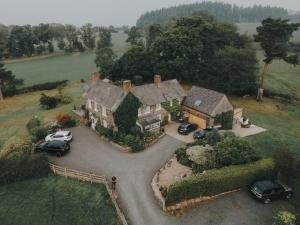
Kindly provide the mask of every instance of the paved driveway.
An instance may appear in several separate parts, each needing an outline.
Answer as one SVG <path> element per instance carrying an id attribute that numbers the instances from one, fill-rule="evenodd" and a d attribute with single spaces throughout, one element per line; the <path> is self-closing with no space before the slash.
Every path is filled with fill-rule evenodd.
<path id="1" fill-rule="evenodd" d="M 118 180 L 117 188 L 119 196 L 118 200 L 122 209 L 129 219 L 131 225 L 220 225 L 256 225 L 271 224 L 273 213 L 284 205 L 279 202 L 269 205 L 264 205 L 252 200 L 244 193 L 239 192 L 215 201 L 200 205 L 190 212 L 179 218 L 174 217 L 164 214 L 157 204 L 151 189 L 151 180 L 157 170 L 163 166 L 167 160 L 171 158 L 176 148 L 181 142 L 171 137 L 167 136 L 145 151 L 137 154 L 122 153 L 111 145 L 101 140 L 94 132 L 87 128 L 83 127 L 72 129 L 74 140 L 71 144 L 72 148 L 69 154 L 61 158 L 52 157 L 51 160 L 59 165 L 68 167 L 74 169 L 86 171 L 92 171 L 99 174 L 103 174 L 109 177 L 116 176 Z"/>

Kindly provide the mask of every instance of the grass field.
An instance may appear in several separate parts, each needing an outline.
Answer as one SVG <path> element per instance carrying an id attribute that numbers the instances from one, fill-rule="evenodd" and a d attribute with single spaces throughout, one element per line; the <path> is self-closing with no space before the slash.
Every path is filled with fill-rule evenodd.
<path id="1" fill-rule="evenodd" d="M 23 61 L 17 60 L 18 61 L 13 60 L 6 65 L 8 69 L 12 71 L 14 75 L 18 78 L 24 79 L 24 87 L 40 83 L 62 80 L 66 79 L 69 80 L 90 79 L 92 71 L 96 70 L 96 66 L 94 62 L 95 56 L 95 52 L 87 52 L 85 53 L 76 53 L 65 55 L 57 55 L 46 57 L 37 58 L 30 60 Z M 128 44 L 126 42 L 127 34 L 123 33 L 113 33 L 112 36 L 113 49 L 115 53 L 119 56 L 123 54 L 126 50 L 128 48 Z"/>
<path id="2" fill-rule="evenodd" d="M 0 196 L 1 200 L 0 209 L 0 224 L 3 225 L 64 225 L 120 225 L 121 223 L 118 218 L 117 214 L 104 185 L 95 185 L 84 183 L 74 180 L 51 176 L 47 178 L 36 179 L 0 186 Z"/>
<path id="3" fill-rule="evenodd" d="M 0 102 L 0 148 L 6 140 L 13 136 L 21 136 L 28 135 L 27 131 L 25 127 L 26 123 L 34 116 L 38 116 L 43 122 L 47 122 L 55 120 L 56 115 L 60 112 L 68 112 L 70 113 L 73 108 L 73 104 L 64 105 L 60 105 L 56 108 L 51 110 L 44 110 L 39 106 L 39 102 L 40 94 L 44 93 L 48 95 L 53 95 L 58 94 L 58 90 L 52 90 L 50 91 L 36 92 L 19 95 L 11 98 L 6 98 L 4 102 Z M 82 92 L 79 87 L 79 82 L 74 81 L 65 88 L 63 89 L 62 93 L 72 97 L 74 104 L 79 105 L 83 104 Z"/>

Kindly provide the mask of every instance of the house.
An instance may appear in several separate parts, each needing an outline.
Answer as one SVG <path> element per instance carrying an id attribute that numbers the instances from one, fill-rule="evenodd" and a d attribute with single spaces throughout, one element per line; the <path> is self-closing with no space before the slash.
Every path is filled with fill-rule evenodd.
<path id="1" fill-rule="evenodd" d="M 106 80 L 100 80 L 99 74 L 94 73 L 92 77 L 93 81 L 86 95 L 86 107 L 89 111 L 93 129 L 95 129 L 97 122 L 100 122 L 102 126 L 116 130 L 117 130 L 116 124 L 114 122 L 113 114 L 130 91 L 139 101 L 141 105 L 138 111 L 138 117 L 137 124 L 141 129 L 143 131 L 154 130 L 159 129 L 163 120 L 170 120 L 170 114 L 162 107 L 162 103 L 169 103 L 171 106 L 176 101 L 182 102 L 183 98 L 186 96 L 185 92 L 177 80 L 173 80 L 161 81 L 161 75 L 154 75 L 154 83 L 137 86 L 133 86 L 130 80 L 123 81 L 123 87 L 120 87 Z"/>
<path id="2" fill-rule="evenodd" d="M 179 82 L 175 79 L 165 81 L 161 81 L 161 75 L 154 75 L 154 83 L 138 86 L 132 87 L 131 92 L 140 102 L 142 106 L 139 108 L 137 125 L 143 130 L 141 131 L 154 130 L 161 127 L 161 122 L 165 120 L 169 121 L 171 118 L 170 113 L 165 110 L 162 106 L 162 103 L 167 103 L 172 106 L 176 102 L 181 103 L 186 94 Z"/>
<path id="3" fill-rule="evenodd" d="M 222 112 L 234 111 L 234 108 L 226 96 L 227 95 L 212 90 L 206 89 L 201 87 L 193 86 L 188 95 L 184 100 L 182 104 L 182 109 L 187 118 L 190 123 L 194 123 L 198 125 L 202 129 L 213 126 L 215 123 L 214 118 L 218 115 L 224 113 Z"/>

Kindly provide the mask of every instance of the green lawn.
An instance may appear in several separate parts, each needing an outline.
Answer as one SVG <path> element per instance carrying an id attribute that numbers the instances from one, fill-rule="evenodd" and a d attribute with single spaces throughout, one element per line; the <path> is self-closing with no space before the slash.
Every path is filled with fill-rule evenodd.
<path id="1" fill-rule="evenodd" d="M 292 104 L 281 102 L 277 100 L 269 99 L 265 98 L 264 103 L 259 103 L 254 99 L 246 99 L 234 97 L 230 99 L 234 104 L 240 107 L 244 108 L 244 112 L 245 116 L 249 118 L 254 124 L 262 127 L 267 129 L 267 132 L 253 136 L 248 138 L 260 155 L 264 157 L 270 156 L 273 151 L 279 149 L 287 149 L 293 151 L 300 159 L 300 104 Z"/>
<path id="2" fill-rule="evenodd" d="M 40 83 L 62 80 L 66 79 L 71 80 L 90 79 L 92 71 L 96 70 L 96 66 L 94 62 L 95 56 L 95 52 L 77 53 L 77 52 L 72 54 L 56 56 L 51 56 L 46 58 L 38 59 L 34 59 L 29 61 L 19 62 L 15 62 L 6 64 L 7 68 L 12 71 L 14 75 L 18 78 L 24 79 L 24 87 Z M 126 42 L 127 34 L 123 33 L 113 33 L 112 36 L 113 49 L 115 53 L 119 56 L 123 54 L 126 50 L 128 48 L 128 44 Z"/>
<path id="3" fill-rule="evenodd" d="M 94 185 L 74 180 L 51 176 L 47 178 L 36 179 L 0 186 L 0 197 L 1 201 L 0 208 L 0 225 L 44 225 L 48 224 L 55 225 L 114 225 L 121 224 L 116 213 L 113 203 L 112 203 L 104 185 Z"/>

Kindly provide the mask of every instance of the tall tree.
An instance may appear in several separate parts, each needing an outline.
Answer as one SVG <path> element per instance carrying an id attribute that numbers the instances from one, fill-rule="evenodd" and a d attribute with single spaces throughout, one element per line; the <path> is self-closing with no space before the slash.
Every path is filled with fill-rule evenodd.
<path id="1" fill-rule="evenodd" d="M 112 41 L 111 34 L 111 30 L 103 27 L 102 26 L 99 30 L 99 39 L 97 43 L 97 49 L 106 48 L 108 48 L 112 46 L 111 39 Z"/>
<path id="2" fill-rule="evenodd" d="M 1 24 L 0 25 L 0 56 L 1 54 L 5 55 L 7 54 L 7 50 L 8 34 L 8 28 L 5 26 Z"/>
<path id="3" fill-rule="evenodd" d="M 257 35 L 254 35 L 255 41 L 259 42 L 265 53 L 264 64 L 260 78 L 258 91 L 257 96 L 257 101 L 262 101 L 264 88 L 264 83 L 267 72 L 269 66 L 275 59 L 287 61 L 285 62 L 295 65 L 299 64 L 299 54 L 289 55 L 288 51 L 290 47 L 289 46 L 290 41 L 293 36 L 293 33 L 299 29 L 300 23 L 290 23 L 289 20 L 268 18 L 262 21 L 262 26 L 257 27 Z"/>
<path id="4" fill-rule="evenodd" d="M 111 48 L 107 47 L 105 48 L 101 48 L 97 50 L 96 55 L 95 62 L 97 66 L 99 69 L 100 74 L 104 77 L 110 77 L 110 72 L 114 63 L 116 57 Z"/>
<path id="5" fill-rule="evenodd" d="M 126 41 L 127 42 L 131 44 L 132 45 L 143 45 L 142 36 L 141 32 L 140 31 L 137 27 L 133 26 L 128 33 L 128 37 Z"/>
<path id="6" fill-rule="evenodd" d="M 146 29 L 146 45 L 148 49 L 156 39 L 162 35 L 162 28 L 160 24 L 156 24 L 152 25 L 149 25 Z"/>
<path id="7" fill-rule="evenodd" d="M 52 52 L 52 47 L 53 32 L 49 24 L 44 24 L 42 23 L 37 26 L 33 27 L 33 32 L 35 36 L 37 39 L 38 45 L 39 43 L 38 49 L 41 49 L 37 52 L 43 53 L 42 52 L 46 51 L 47 48 L 49 52 Z"/>
<path id="8" fill-rule="evenodd" d="M 87 48 L 91 49 L 92 51 L 95 47 L 95 33 L 93 31 L 93 25 L 90 23 L 87 24 L 81 27 L 81 30 L 83 42 Z"/>

